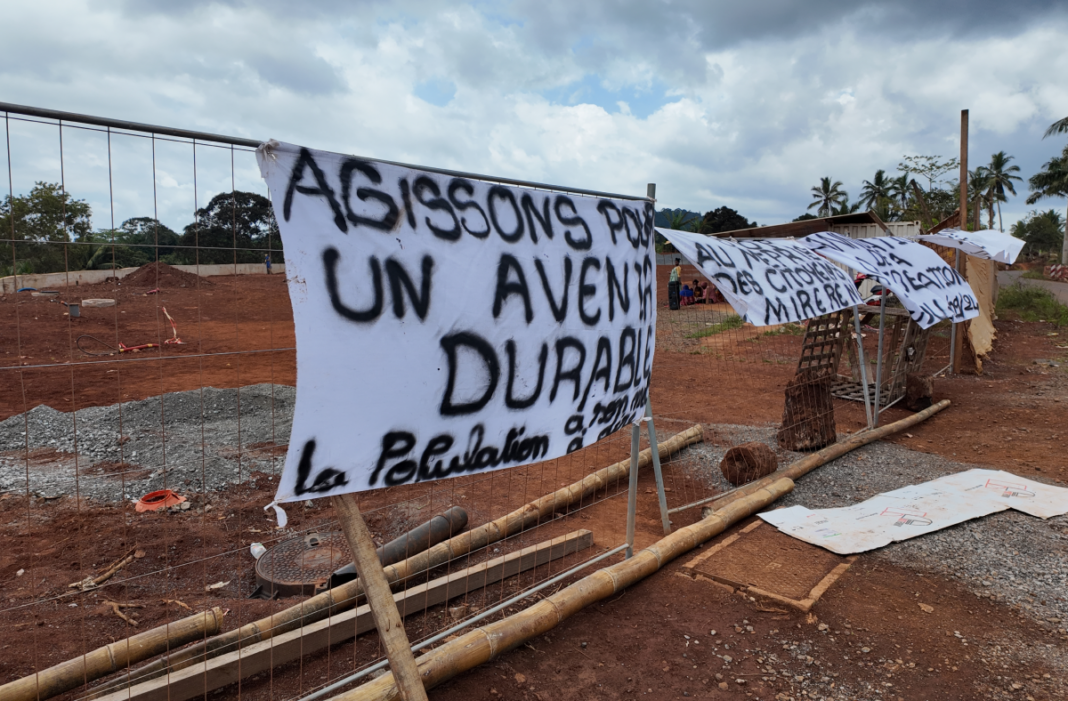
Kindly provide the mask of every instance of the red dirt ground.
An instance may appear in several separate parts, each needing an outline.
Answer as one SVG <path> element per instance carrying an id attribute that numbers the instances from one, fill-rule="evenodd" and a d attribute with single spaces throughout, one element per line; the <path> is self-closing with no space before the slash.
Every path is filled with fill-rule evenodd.
<path id="1" fill-rule="evenodd" d="M 823 668 L 841 689 L 861 688 L 876 675 L 890 684 L 878 698 L 984 699 L 1005 688 L 994 666 L 962 647 L 953 630 L 972 641 L 997 640 L 1005 648 L 1062 644 L 1003 604 L 979 600 L 953 583 L 862 559 L 818 602 L 813 617 L 768 607 L 675 574 L 685 557 L 612 600 L 589 608 L 540 639 L 439 687 L 433 699 L 676 698 L 801 698 L 786 680 L 764 681 L 756 660 L 771 650 L 785 657 L 782 640 L 811 642 L 791 670 Z M 193 509 L 180 513 L 135 514 L 130 506 L 32 500 L 7 494 L 0 497 L 0 628 L 16 635 L 0 642 L 0 684 L 141 630 L 189 615 L 173 598 L 198 610 L 215 605 L 229 608 L 227 630 L 293 603 L 245 600 L 254 583 L 248 545 L 280 538 L 262 509 L 274 492 L 271 475 L 258 474 L 225 494 L 191 495 Z M 108 296 L 120 300 L 117 307 L 85 310 L 74 320 L 59 303 L 20 295 L 0 298 L 0 327 L 17 331 L 0 335 L 0 420 L 43 403 L 64 411 L 207 386 L 234 387 L 263 382 L 293 384 L 295 376 L 291 312 L 282 276 L 222 277 L 198 284 L 164 274 L 158 279 L 63 289 L 62 301 Z M 951 458 L 1065 481 L 1062 448 L 1068 410 L 1065 372 L 1032 361 L 1065 356 L 1050 325 L 998 321 L 999 339 L 982 376 L 936 380 L 936 399 L 950 398 L 953 406 L 892 441 Z M 771 424 L 781 418 L 783 388 L 794 372 L 800 335 L 763 336 L 741 329 L 705 339 L 686 339 L 709 315 L 699 306 L 673 312 L 661 305 L 651 402 L 665 434 L 695 423 Z M 457 502 L 470 510 L 472 524 L 483 523 L 628 454 L 627 440 L 618 437 L 562 460 L 494 473 L 486 480 L 460 479 L 365 494 L 360 501 L 373 532 L 383 541 Z M 373 633 L 241 684 L 242 699 L 288 698 L 308 691 L 380 654 Z M 625 506 L 617 485 L 576 511 L 499 546 L 504 553 L 577 528 L 590 528 L 599 547 L 622 542 Z M 86 333 L 110 345 L 158 343 L 171 334 L 160 307 L 167 307 L 185 344 L 118 356 L 87 357 L 77 349 L 76 339 Z M 67 585 L 102 570 L 135 546 L 147 551 L 103 589 L 70 597 Z M 655 499 L 640 498 L 637 546 L 649 545 L 661 535 Z M 328 525 L 333 513 L 325 504 L 291 510 L 290 532 Z M 1013 679 L 1028 680 L 1018 697 L 1052 698 L 1041 675 L 1060 671 L 1035 667 L 1013 670 Z M 853 664 L 840 659 L 853 642 L 894 660 L 883 669 Z M 835 402 L 840 434 L 863 426 L 861 405 Z M 406 621 L 413 639 L 441 626 L 441 607 Z M 710 628 L 737 651 L 729 670 L 708 653 Z M 142 604 L 134 630 L 103 605 L 105 599 Z M 469 597 L 475 608 L 504 599 L 514 582 Z M 643 471 L 640 494 L 652 493 L 652 476 Z M 676 527 L 699 517 L 693 510 L 676 515 Z M 660 274 L 660 300 L 666 300 L 667 267 Z M 232 687 L 213 694 L 216 699 L 237 696 Z M 935 607 L 930 615 L 917 609 L 917 599 Z M 203 587 L 222 580 L 230 584 L 209 593 Z M 907 415 L 893 407 L 884 423 Z"/>

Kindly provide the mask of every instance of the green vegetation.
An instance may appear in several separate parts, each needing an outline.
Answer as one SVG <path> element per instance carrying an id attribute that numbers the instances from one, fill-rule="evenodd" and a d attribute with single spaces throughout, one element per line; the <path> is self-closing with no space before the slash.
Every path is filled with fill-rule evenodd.
<path id="1" fill-rule="evenodd" d="M 1062 304 L 1048 291 L 1044 289 L 1017 284 L 1000 291 L 997 302 L 996 309 L 999 315 L 1009 316 L 1009 312 L 1015 314 L 1020 320 L 1032 322 L 1037 321 L 1046 321 L 1054 324 L 1059 327 L 1068 326 L 1068 307 Z"/>
<path id="2" fill-rule="evenodd" d="M 1060 212 L 1051 209 L 1045 212 L 1032 211 L 1023 219 L 1014 224 L 1010 231 L 1011 235 L 1026 242 L 1020 256 L 1025 259 L 1058 260 L 1062 249 L 1064 232 L 1064 219 Z"/>
<path id="3" fill-rule="evenodd" d="M 798 335 L 804 335 L 805 331 L 805 328 L 795 323 L 791 322 L 783 325 L 777 329 L 768 330 L 763 333 L 762 336 Z"/>
<path id="4" fill-rule="evenodd" d="M 178 233 L 151 217 L 137 217 L 126 220 L 119 228 L 93 231 L 91 205 L 75 198 L 56 183 L 37 182 L 27 195 L 4 197 L 0 204 L 0 231 L 14 238 L 14 245 L 0 259 L 0 276 L 94 269 L 136 267 L 158 260 L 168 264 L 261 263 L 265 252 L 271 250 L 273 262 L 282 262 L 281 242 L 270 201 L 261 195 L 240 191 L 219 193 L 204 207 L 196 211 L 195 220 Z"/>
<path id="5" fill-rule="evenodd" d="M 726 317 L 723 321 L 712 324 L 694 333 L 688 335 L 687 338 L 696 339 L 712 336 L 729 330 L 739 328 L 744 325 L 744 321 L 740 316 L 732 314 Z"/>

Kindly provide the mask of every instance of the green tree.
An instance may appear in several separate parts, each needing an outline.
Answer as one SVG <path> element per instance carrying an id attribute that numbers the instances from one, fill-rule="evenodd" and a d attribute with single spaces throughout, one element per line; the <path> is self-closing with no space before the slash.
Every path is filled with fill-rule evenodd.
<path id="1" fill-rule="evenodd" d="M 1059 157 L 1055 157 L 1043 165 L 1042 169 L 1028 180 L 1031 193 L 1026 200 L 1027 204 L 1033 204 L 1046 197 L 1068 197 L 1068 145 Z M 1061 264 L 1068 264 L 1068 235 L 1064 235 L 1062 242 Z"/>
<path id="2" fill-rule="evenodd" d="M 118 229 L 101 231 L 91 235 L 92 240 L 95 244 L 91 255 L 84 265 L 85 269 L 108 269 L 140 266 L 172 255 L 180 240 L 179 235 L 155 219 L 148 217 L 127 219 Z"/>
<path id="3" fill-rule="evenodd" d="M 990 187 L 993 191 L 993 199 L 996 200 L 999 225 L 999 230 L 1004 231 L 1000 203 L 1007 200 L 1007 193 L 1016 195 L 1015 187 L 1012 181 L 1022 181 L 1021 177 L 1014 174 L 1020 171 L 1019 165 L 1008 165 L 1013 160 L 1013 156 L 1007 155 L 1003 150 L 992 155 L 990 164 L 985 167 L 989 180 Z"/>
<path id="4" fill-rule="evenodd" d="M 843 193 L 844 197 L 840 201 L 839 206 L 832 210 L 831 214 L 836 216 L 857 213 L 861 208 L 861 203 L 859 202 L 850 204 L 848 194 Z"/>
<path id="5" fill-rule="evenodd" d="M 832 181 L 830 177 L 822 177 L 819 185 L 811 188 L 813 200 L 806 209 L 817 208 L 817 215 L 822 216 L 831 216 L 834 212 L 836 206 L 848 201 L 848 193 L 843 190 L 841 181 Z"/>
<path id="6" fill-rule="evenodd" d="M 83 200 L 76 200 L 57 183 L 37 182 L 28 195 L 13 197 L 9 195 L 0 204 L 0 236 L 14 239 L 14 261 L 10 248 L 4 251 L 5 269 L 17 270 L 21 273 L 42 273 L 81 269 L 82 259 L 87 252 L 82 247 L 66 245 L 85 239 L 91 232 L 91 207 Z"/>
<path id="7" fill-rule="evenodd" d="M 893 185 L 891 179 L 887 177 L 884 170 L 878 169 L 872 181 L 866 180 L 862 181 L 862 190 L 859 202 L 861 206 L 872 210 L 877 209 L 882 201 L 890 199 Z"/>
<path id="8" fill-rule="evenodd" d="M 1068 133 L 1068 117 L 1067 117 L 1053 123 L 1047 130 L 1042 138 L 1045 138 L 1055 134 L 1064 133 Z"/>
<path id="9" fill-rule="evenodd" d="M 969 208 L 975 208 L 980 211 L 985 210 L 988 216 L 988 228 L 993 228 L 994 208 L 994 192 L 991 175 L 983 165 L 969 172 L 968 183 L 968 192 Z"/>
<path id="10" fill-rule="evenodd" d="M 928 179 L 928 191 L 933 190 L 935 182 L 942 176 L 960 167 L 958 158 L 952 158 L 947 161 L 940 161 L 941 156 L 930 156 L 916 155 L 916 156 L 903 156 L 903 162 L 899 163 L 897 169 L 903 172 L 909 172 L 918 174 Z"/>
<path id="11" fill-rule="evenodd" d="M 1024 219 L 1017 222 L 1011 229 L 1011 235 L 1026 242 L 1021 254 L 1026 258 L 1045 257 L 1051 251 L 1058 251 L 1063 249 L 1065 221 L 1056 210 L 1051 209 L 1044 212 L 1033 211 Z"/>
<path id="12" fill-rule="evenodd" d="M 909 174 L 906 170 L 899 177 L 890 179 L 889 183 L 889 195 L 894 201 L 896 206 L 902 211 L 908 208 L 911 190 Z"/>
<path id="13" fill-rule="evenodd" d="M 271 249 L 273 262 L 282 262 L 282 246 L 270 201 L 257 193 L 235 191 L 216 194 L 205 207 L 197 210 L 195 221 L 185 227 L 180 238 L 178 250 L 168 256 L 167 262 L 193 264 L 262 263 L 264 250 Z"/>
<path id="14" fill-rule="evenodd" d="M 751 222 L 732 208 L 722 206 L 706 213 L 700 222 L 698 232 L 706 235 L 756 227 L 756 221 Z"/>

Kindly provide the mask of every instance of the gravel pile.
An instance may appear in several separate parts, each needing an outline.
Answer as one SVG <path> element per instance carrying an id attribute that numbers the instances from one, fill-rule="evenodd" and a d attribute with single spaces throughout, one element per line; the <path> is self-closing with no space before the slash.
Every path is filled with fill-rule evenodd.
<path id="1" fill-rule="evenodd" d="M 289 386 L 263 384 L 234 389 L 205 388 L 104 407 L 85 408 L 72 415 L 43 405 L 0 422 L 0 492 L 29 492 L 45 499 L 76 494 L 99 501 L 135 499 L 148 492 L 166 487 L 185 493 L 223 490 L 230 484 L 246 481 L 254 469 L 274 474 L 281 472 L 285 446 L 288 442 L 296 390 Z"/>
<path id="2" fill-rule="evenodd" d="M 1068 628 L 1068 557 L 1068 515 L 1044 520 L 1011 509 L 926 535 L 886 546 L 870 554 L 911 569 L 935 573 L 959 581 L 975 595 L 1014 604 L 1045 628 L 1060 630 Z M 776 502 L 775 508 L 798 504 L 814 509 L 847 506 L 900 487 L 983 466 L 952 461 L 936 455 L 914 451 L 900 445 L 877 442 L 861 448 L 819 468 L 799 480 L 794 491 Z M 682 458 L 693 457 L 703 483 L 724 491 L 733 487 L 721 476 L 718 465 L 728 447 L 705 444 L 692 445 Z M 716 426 L 713 430 L 733 443 L 762 441 L 776 450 L 781 468 L 802 455 L 779 450 L 775 443 L 775 428 Z"/>

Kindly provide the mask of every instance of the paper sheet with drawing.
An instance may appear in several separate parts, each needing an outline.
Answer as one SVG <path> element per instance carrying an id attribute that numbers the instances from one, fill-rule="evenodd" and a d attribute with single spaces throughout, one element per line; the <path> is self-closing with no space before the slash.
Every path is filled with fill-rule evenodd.
<path id="1" fill-rule="evenodd" d="M 1068 513 L 1068 489 L 1042 484 L 1002 471 L 974 469 L 881 494 L 853 506 L 812 510 L 800 505 L 759 514 L 761 518 L 786 534 L 842 555 L 865 552 L 895 542 L 920 536 L 967 521 L 1011 508 L 1041 518 L 1048 518 Z"/>

